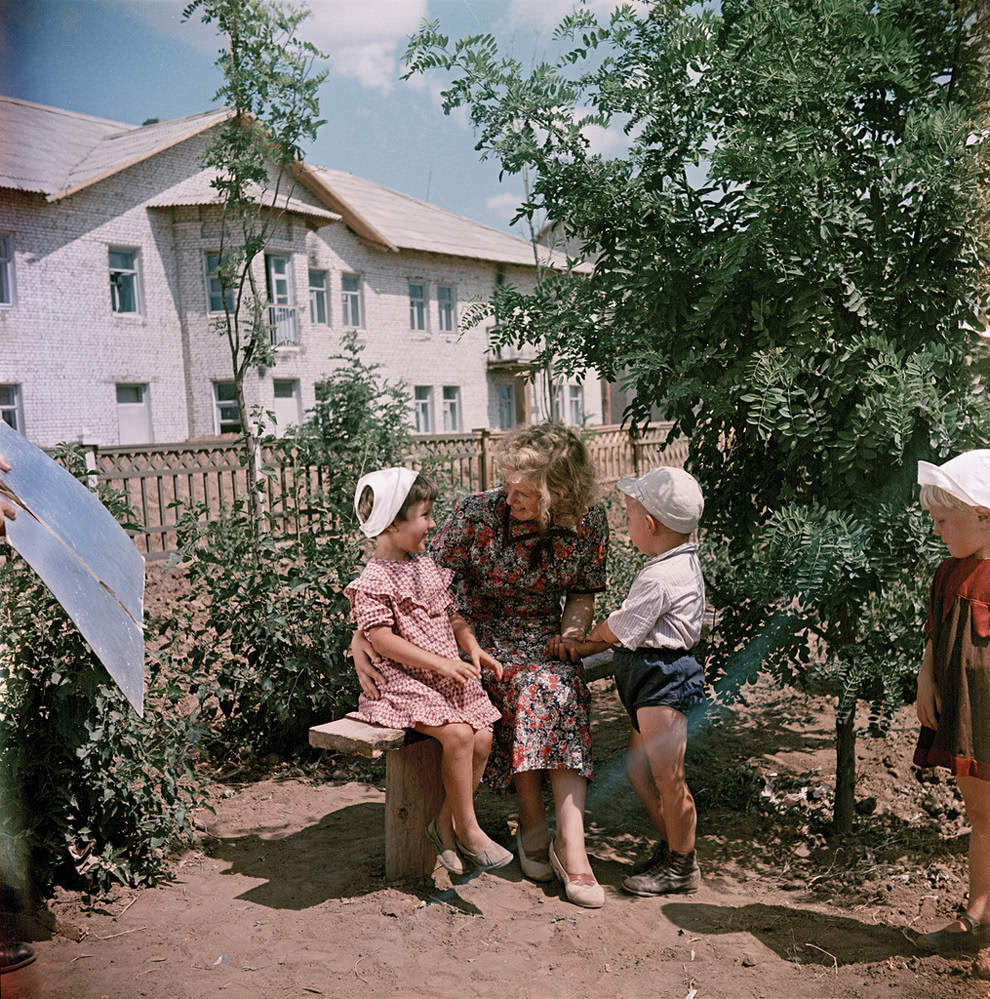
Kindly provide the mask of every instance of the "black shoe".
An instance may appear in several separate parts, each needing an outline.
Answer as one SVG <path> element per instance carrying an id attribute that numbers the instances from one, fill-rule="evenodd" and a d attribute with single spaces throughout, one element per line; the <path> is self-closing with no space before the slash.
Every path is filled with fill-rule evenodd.
<path id="1" fill-rule="evenodd" d="M 671 850 L 667 859 L 641 874 L 627 877 L 623 882 L 623 888 L 629 893 L 642 896 L 695 893 L 701 886 L 701 873 L 693 851 L 689 854 L 679 854 Z"/>
<path id="2" fill-rule="evenodd" d="M 0 974 L 14 971 L 27 965 L 35 960 L 35 951 L 28 943 L 14 941 L 0 945 Z"/>
<path id="3" fill-rule="evenodd" d="M 948 927 L 928 933 L 919 934 L 915 941 L 916 946 L 930 953 L 943 954 L 974 953 L 990 946 L 990 924 L 978 922 L 965 911 L 956 919 L 967 927 L 961 931 L 952 931 Z"/>
<path id="4" fill-rule="evenodd" d="M 652 868 L 666 863 L 669 858 L 669 847 L 666 841 L 662 840 L 658 842 L 653 851 L 648 857 L 642 858 L 632 867 L 632 875 L 637 875 L 644 874 Z"/>

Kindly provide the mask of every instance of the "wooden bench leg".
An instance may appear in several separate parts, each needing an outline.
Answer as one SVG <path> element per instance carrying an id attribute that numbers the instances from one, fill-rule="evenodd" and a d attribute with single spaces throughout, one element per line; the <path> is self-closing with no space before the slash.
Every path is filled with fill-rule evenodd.
<path id="1" fill-rule="evenodd" d="M 435 851 L 424 835 L 425 826 L 437 813 L 443 799 L 440 764 L 441 752 L 440 742 L 432 738 L 422 738 L 400 748 L 388 751 L 386 755 L 385 875 L 388 882 L 431 875 L 436 865 Z"/>

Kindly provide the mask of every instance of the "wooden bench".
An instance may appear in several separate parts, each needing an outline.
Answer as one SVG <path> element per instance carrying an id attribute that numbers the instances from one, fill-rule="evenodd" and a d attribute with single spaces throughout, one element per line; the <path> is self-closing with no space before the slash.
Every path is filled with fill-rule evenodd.
<path id="1" fill-rule="evenodd" d="M 385 878 L 390 882 L 431 876 L 437 862 L 434 849 L 425 838 L 424 827 L 438 813 L 443 797 L 440 769 L 440 743 L 409 729 L 391 729 L 350 718 L 343 718 L 309 728 L 309 743 L 315 747 L 376 759 L 386 754 L 385 827 Z M 611 650 L 585 658 L 584 663 L 585 681 L 589 682 L 611 675 Z"/>

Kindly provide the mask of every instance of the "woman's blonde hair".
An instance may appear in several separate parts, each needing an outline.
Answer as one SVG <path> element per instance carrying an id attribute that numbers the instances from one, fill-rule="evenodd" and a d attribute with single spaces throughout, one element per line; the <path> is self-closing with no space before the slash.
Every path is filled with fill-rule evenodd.
<path id="1" fill-rule="evenodd" d="M 548 422 L 521 428 L 508 435 L 502 442 L 496 454 L 496 465 L 501 476 L 516 474 L 523 476 L 534 484 L 539 494 L 539 517 L 542 524 L 576 525 L 590 505 L 595 501 L 597 492 L 595 473 L 587 447 L 575 431 L 563 425 Z"/>
<path id="2" fill-rule="evenodd" d="M 963 500 L 940 487 L 932 484 L 922 484 L 920 492 L 920 504 L 924 510 L 930 510 L 932 506 L 941 506 L 963 510 L 975 509 Z"/>

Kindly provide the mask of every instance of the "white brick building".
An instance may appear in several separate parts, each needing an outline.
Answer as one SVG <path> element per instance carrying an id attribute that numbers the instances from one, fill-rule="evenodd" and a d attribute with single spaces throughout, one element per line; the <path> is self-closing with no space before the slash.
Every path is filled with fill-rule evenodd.
<path id="1" fill-rule="evenodd" d="M 227 343 L 211 328 L 211 313 L 223 307 L 209 274 L 218 246 L 219 214 L 202 155 L 228 113 L 223 110 L 137 127 L 0 97 L 0 416 L 41 446 L 81 439 L 101 445 L 180 441 L 232 430 L 231 363 Z M 381 364 L 384 377 L 407 382 L 412 397 L 409 420 L 421 433 L 497 428 L 544 417 L 543 390 L 526 382 L 524 361 L 493 356 L 486 328 L 458 332 L 458 316 L 472 300 L 487 299 L 497 281 L 530 286 L 536 275 L 530 243 L 347 174 L 304 165 L 256 275 L 273 304 L 269 313 L 279 340 L 274 368 L 252 370 L 247 385 L 249 400 L 275 412 L 281 425 L 301 419 L 314 400 L 314 386 L 330 369 L 344 330 L 358 329 L 366 362 Z M 596 376 L 562 386 L 558 418 L 601 423 L 601 392 Z"/>

